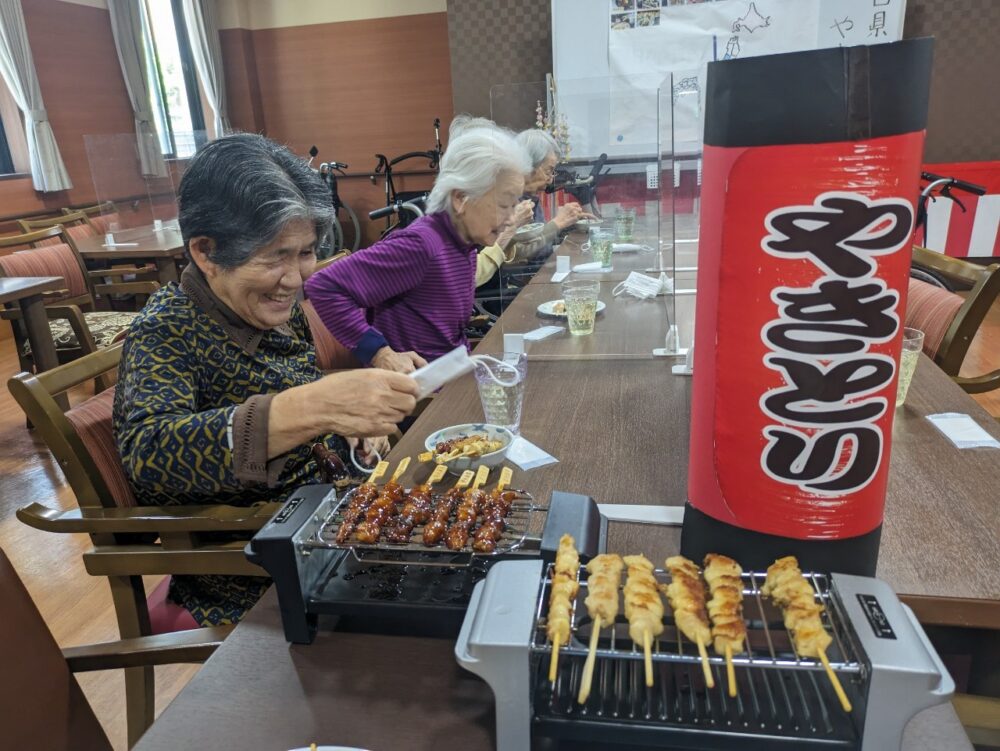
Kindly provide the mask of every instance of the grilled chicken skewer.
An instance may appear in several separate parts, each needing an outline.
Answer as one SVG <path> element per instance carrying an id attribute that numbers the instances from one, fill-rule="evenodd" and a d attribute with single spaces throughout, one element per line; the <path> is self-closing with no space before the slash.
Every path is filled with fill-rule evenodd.
<path id="1" fill-rule="evenodd" d="M 403 499 L 404 491 L 398 480 L 409 466 L 410 458 L 405 456 L 387 483 L 383 486 L 380 494 L 365 513 L 365 519 L 358 526 L 356 534 L 359 541 L 370 544 L 377 543 L 381 535 L 383 527 L 396 510 L 396 505 Z"/>
<path id="2" fill-rule="evenodd" d="M 616 554 L 603 554 L 595 557 L 586 566 L 588 572 L 586 606 L 593 622 L 588 655 L 584 668 L 578 700 L 579 704 L 585 704 L 590 692 L 600 630 L 603 625 L 613 626 L 616 619 L 619 607 L 618 589 L 624 564 L 620 556 Z"/>
<path id="3" fill-rule="evenodd" d="M 736 561 L 728 557 L 710 553 L 705 556 L 703 574 L 711 595 L 707 608 L 712 624 L 711 632 L 714 651 L 726 658 L 728 692 L 731 697 L 737 697 L 737 690 L 732 655 L 743 652 L 747 633 L 743 617 L 742 600 L 743 602 L 742 569 Z"/>
<path id="4" fill-rule="evenodd" d="M 785 627 L 792 633 L 794 649 L 799 656 L 819 658 L 845 711 L 850 712 L 852 707 L 837 676 L 831 667 L 825 651 L 832 641 L 832 637 L 825 630 L 820 615 L 825 607 L 816 601 L 815 590 L 802 574 L 795 556 L 788 556 L 777 560 L 768 568 L 765 583 L 761 589 L 762 594 L 771 598 L 782 608 Z"/>
<path id="5" fill-rule="evenodd" d="M 652 563 L 642 555 L 624 556 L 623 561 L 627 568 L 627 580 L 624 588 L 625 614 L 629 622 L 629 635 L 634 643 L 643 645 L 645 664 L 645 682 L 648 687 L 653 686 L 653 677 L 651 655 L 651 641 L 663 632 L 662 620 L 664 611 L 657 582 L 653 573 L 654 568 Z"/>
<path id="6" fill-rule="evenodd" d="M 425 546 L 432 547 L 440 542 L 448 528 L 448 520 L 457 503 L 462 499 L 464 490 L 472 482 L 474 475 L 471 470 L 467 470 L 461 476 L 452 489 L 447 492 L 432 511 L 431 519 L 424 527 L 422 535 L 422 541 Z"/>
<path id="7" fill-rule="evenodd" d="M 351 500 L 343 515 L 341 525 L 337 532 L 336 539 L 337 544 L 343 544 L 347 542 L 357 525 L 361 521 L 372 502 L 378 497 L 380 490 L 376 482 L 388 471 L 389 463 L 381 460 L 376 466 L 367 480 L 355 490 Z"/>
<path id="8" fill-rule="evenodd" d="M 483 520 L 474 535 L 473 549 L 478 552 L 491 553 L 495 551 L 497 542 L 501 537 L 506 527 L 505 520 L 509 513 L 516 494 L 512 492 L 504 492 L 505 488 L 509 485 L 512 479 L 512 470 L 508 467 L 504 467 L 501 471 L 501 475 L 496 487 L 489 496 L 482 513 Z"/>
<path id="9" fill-rule="evenodd" d="M 709 667 L 707 651 L 705 646 L 711 639 L 711 631 L 705 604 L 705 588 L 698 569 L 692 561 L 681 556 L 673 556 L 666 559 L 665 564 L 671 576 L 671 581 L 666 590 L 673 612 L 676 625 L 683 635 L 697 644 L 707 688 L 714 688 L 714 679 Z"/>
<path id="10" fill-rule="evenodd" d="M 579 558 L 574 538 L 567 534 L 561 536 L 556 555 L 550 593 L 547 621 L 547 634 L 553 645 L 549 674 L 549 682 L 555 683 L 557 674 L 559 647 L 568 642 L 571 629 L 572 605 L 579 586 L 577 579 L 579 567 Z"/>
<path id="11" fill-rule="evenodd" d="M 408 543 L 415 526 L 426 523 L 431 517 L 432 511 L 432 505 L 431 492 L 433 485 L 442 479 L 447 470 L 446 465 L 438 465 L 434 470 L 425 483 L 411 489 L 400 513 L 392 525 L 387 528 L 384 534 L 389 541 L 399 543 Z"/>
<path id="12" fill-rule="evenodd" d="M 446 533 L 446 546 L 452 550 L 462 550 L 468 541 L 471 532 L 489 496 L 479 488 L 487 481 L 490 469 L 485 465 L 479 467 L 474 481 L 470 489 L 464 494 L 464 498 L 456 511 L 456 517 Z"/>

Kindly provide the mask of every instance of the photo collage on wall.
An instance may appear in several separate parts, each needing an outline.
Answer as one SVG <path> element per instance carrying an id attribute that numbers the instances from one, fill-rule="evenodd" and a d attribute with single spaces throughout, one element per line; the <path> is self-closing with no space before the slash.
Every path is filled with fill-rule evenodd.
<path id="1" fill-rule="evenodd" d="M 610 29 L 617 31 L 645 28 L 660 25 L 661 8 L 679 5 L 699 4 L 705 2 L 710 2 L 714 0 L 610 0 Z"/>

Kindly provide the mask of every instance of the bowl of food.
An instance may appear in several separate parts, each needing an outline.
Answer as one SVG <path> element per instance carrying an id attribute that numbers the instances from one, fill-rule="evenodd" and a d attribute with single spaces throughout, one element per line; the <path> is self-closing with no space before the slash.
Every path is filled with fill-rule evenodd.
<path id="1" fill-rule="evenodd" d="M 502 463 L 515 437 L 511 431 L 501 426 L 485 423 L 469 423 L 444 428 L 429 435 L 425 441 L 425 449 L 432 454 L 432 462 L 446 464 L 450 473 L 458 475 L 467 470 L 475 470 L 481 466 L 496 467 Z"/>

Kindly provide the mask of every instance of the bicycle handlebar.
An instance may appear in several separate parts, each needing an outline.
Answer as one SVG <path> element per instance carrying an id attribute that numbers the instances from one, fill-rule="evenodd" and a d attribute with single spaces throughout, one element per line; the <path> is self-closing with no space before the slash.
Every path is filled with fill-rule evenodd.
<path id="1" fill-rule="evenodd" d="M 947 185 L 976 195 L 984 195 L 986 192 L 986 188 L 981 186 L 951 177 L 947 177 L 927 172 L 921 172 L 921 179 L 930 182 L 946 181 Z"/>
<path id="2" fill-rule="evenodd" d="M 424 216 L 423 206 L 426 196 L 422 196 L 411 201 L 399 201 L 372 211 L 368 215 L 370 220 L 376 220 L 390 215 L 394 213 L 400 213 L 405 210 L 410 212 L 419 217 Z"/>
<path id="3" fill-rule="evenodd" d="M 390 215 L 396 212 L 398 207 L 394 204 L 371 211 L 368 215 L 370 220 L 377 220 Z"/>

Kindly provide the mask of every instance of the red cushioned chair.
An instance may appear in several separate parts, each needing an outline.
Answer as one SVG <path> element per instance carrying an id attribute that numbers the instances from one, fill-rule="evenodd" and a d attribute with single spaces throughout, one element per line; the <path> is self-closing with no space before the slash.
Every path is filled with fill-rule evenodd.
<path id="1" fill-rule="evenodd" d="M 969 393 L 980 393 L 1000 387 L 1000 370 L 973 377 L 962 377 L 959 373 L 969 347 L 985 317 L 1000 293 L 1000 264 L 992 264 L 986 267 L 951 257 L 920 247 L 913 247 L 913 264 L 968 291 L 960 294 L 915 278 L 910 279 L 905 321 L 906 326 L 924 331 L 924 352 Z"/>
<path id="2" fill-rule="evenodd" d="M 77 385 L 117 370 L 123 344 L 117 344 L 40 374 L 21 373 L 8 381 L 8 388 L 53 453 L 76 496 L 78 508 L 66 512 L 35 503 L 18 509 L 17 517 L 29 526 L 46 531 L 89 534 L 94 546 L 82 556 L 88 574 L 108 577 L 121 638 L 136 638 L 196 625 L 186 610 L 165 600 L 167 578 L 147 600 L 141 577 L 180 574 L 264 575 L 263 571 L 246 560 L 242 542 L 221 543 L 204 540 L 204 533 L 235 532 L 253 534 L 281 507 L 276 503 L 246 508 L 222 505 L 153 507 L 137 506 L 114 442 L 111 423 L 114 389 L 110 387 L 64 413 L 54 398 Z M 129 743 L 133 744 L 152 721 L 154 704 L 152 667 L 131 667 L 125 670 Z"/>
<path id="3" fill-rule="evenodd" d="M 232 628 L 225 627 L 60 649 L 6 555 L 0 549 L 0 598 L 5 612 L 0 621 L 0 662 L 4 667 L 4 678 L 0 683 L 0 746 L 11 749 L 44 749 L 48 751 L 109 751 L 113 748 L 73 675 L 78 672 L 127 668 L 205 661 Z"/>

